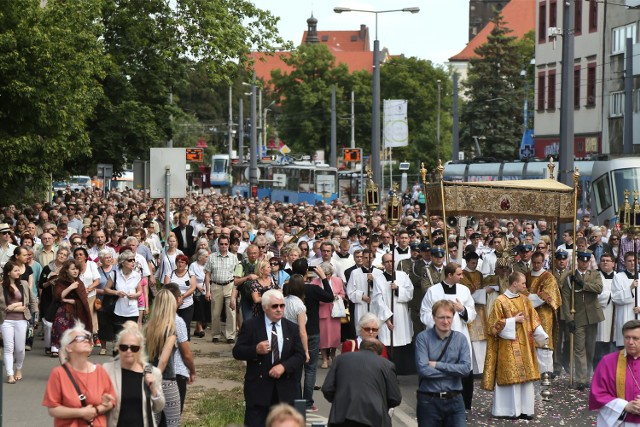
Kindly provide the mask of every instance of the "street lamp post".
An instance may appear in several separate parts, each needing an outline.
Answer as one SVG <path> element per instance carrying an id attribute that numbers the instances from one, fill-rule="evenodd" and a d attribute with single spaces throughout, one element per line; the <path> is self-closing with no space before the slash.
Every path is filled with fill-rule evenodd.
<path id="1" fill-rule="evenodd" d="M 437 104 L 437 149 L 438 153 L 441 148 L 440 141 L 440 126 L 441 104 L 441 80 L 437 80 L 438 91 Z M 442 150 L 442 156 L 444 156 L 444 150 Z"/>
<path id="2" fill-rule="evenodd" d="M 262 130 L 263 142 L 262 146 L 264 147 L 265 152 L 267 151 L 266 146 L 267 148 L 267 113 L 272 110 L 269 108 L 275 104 L 275 100 L 274 99 L 263 111 L 263 121 Z"/>
<path id="3" fill-rule="evenodd" d="M 334 13 L 355 12 L 371 13 L 375 14 L 375 34 L 373 58 L 373 89 L 372 112 L 372 129 L 371 152 L 371 161 L 373 180 L 380 189 L 382 185 L 381 179 L 380 144 L 381 131 L 380 122 L 380 85 L 379 52 L 378 27 L 378 14 L 394 12 L 408 12 L 414 14 L 420 11 L 419 7 L 411 7 L 399 9 L 387 10 L 371 10 L 355 9 L 344 7 L 334 7 Z"/>

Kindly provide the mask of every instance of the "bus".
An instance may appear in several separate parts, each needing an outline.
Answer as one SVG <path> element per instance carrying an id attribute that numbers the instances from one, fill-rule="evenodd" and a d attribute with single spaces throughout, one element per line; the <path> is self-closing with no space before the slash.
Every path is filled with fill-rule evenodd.
<path id="1" fill-rule="evenodd" d="M 266 163 L 258 163 L 258 179 L 257 198 L 269 197 L 273 201 L 298 204 L 303 203 L 314 204 L 319 201 L 330 202 L 338 198 L 337 169 L 321 162 L 315 162 L 303 157 L 303 160 L 286 162 Z M 232 165 L 232 177 L 233 183 L 232 194 L 250 198 L 250 193 L 248 163 Z"/>

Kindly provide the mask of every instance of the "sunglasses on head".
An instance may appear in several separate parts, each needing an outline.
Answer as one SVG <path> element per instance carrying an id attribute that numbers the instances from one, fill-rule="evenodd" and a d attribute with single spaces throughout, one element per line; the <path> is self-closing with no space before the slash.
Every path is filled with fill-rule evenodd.
<path id="1" fill-rule="evenodd" d="M 118 347 L 120 352 L 128 352 L 126 351 L 131 350 L 131 352 L 136 353 L 140 350 L 141 347 L 138 345 L 133 345 L 119 344 L 119 346 Z"/>

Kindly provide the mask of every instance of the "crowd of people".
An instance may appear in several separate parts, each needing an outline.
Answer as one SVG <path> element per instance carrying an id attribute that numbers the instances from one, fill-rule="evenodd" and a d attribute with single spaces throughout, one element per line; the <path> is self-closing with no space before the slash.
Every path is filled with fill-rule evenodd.
<path id="1" fill-rule="evenodd" d="M 626 346 L 625 324 L 640 312 L 635 301 L 637 278 L 632 241 L 615 229 L 591 225 L 587 214 L 582 216 L 574 243 L 572 230 L 554 237 L 547 222 L 513 218 L 482 218 L 472 227 L 448 227 L 440 217 L 425 218 L 423 200 L 406 197 L 400 225 L 391 228 L 383 210 L 367 215 L 360 203 L 291 204 L 219 194 L 194 194 L 165 206 L 162 200 L 147 201 L 140 191 L 85 191 L 57 193 L 50 203 L 4 207 L 0 213 L 0 265 L 3 271 L 0 311 L 7 382 L 13 384 L 23 378 L 22 364 L 35 336 L 44 338 L 46 354 L 62 361 L 49 380 L 43 403 L 56 419 L 80 418 L 98 425 L 122 425 L 122 419 L 146 425 L 179 425 L 187 387 L 196 377 L 189 342 L 194 338 L 232 345 L 235 358 L 248 362 L 245 383 L 245 425 L 264 425 L 271 406 L 303 398 L 309 412 L 318 411 L 312 394 L 319 388 L 335 407 L 345 394 L 342 370 L 362 362 L 385 377 L 418 373 L 418 425 L 465 425 L 465 412 L 472 409 L 474 377 L 482 376 L 482 387 L 494 392 L 492 416 L 531 419 L 534 415 L 533 383 L 545 372 L 552 378 L 571 374 L 576 390 L 589 389 L 593 372 L 606 354 Z M 389 410 L 400 403 L 401 397 L 384 394 L 375 411 L 331 409 L 331 425 L 390 425 Z M 100 367 L 87 361 L 94 346 L 116 360 Z M 331 385 L 316 385 L 316 369 L 330 369 Z M 356 353 L 362 348 L 368 355 L 339 362 L 339 354 Z M 394 364 L 369 362 L 370 351 Z M 172 232 L 165 236 L 165 216 L 169 217 Z M 571 355 L 576 369 L 569 373 Z M 383 393 L 372 385 L 372 394 Z"/>

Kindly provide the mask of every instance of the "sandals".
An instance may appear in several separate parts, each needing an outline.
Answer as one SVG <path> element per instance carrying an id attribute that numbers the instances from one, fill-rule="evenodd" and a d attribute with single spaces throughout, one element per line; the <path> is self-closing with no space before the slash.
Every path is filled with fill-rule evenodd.
<path id="1" fill-rule="evenodd" d="M 16 382 L 16 380 L 14 376 L 13 375 L 9 375 L 11 376 L 8 376 L 8 381 L 6 381 L 10 384 L 15 384 Z"/>
<path id="2" fill-rule="evenodd" d="M 18 381 L 22 380 L 23 376 L 22 378 L 22 372 L 19 370 L 17 370 L 15 376 L 15 380 Z"/>

